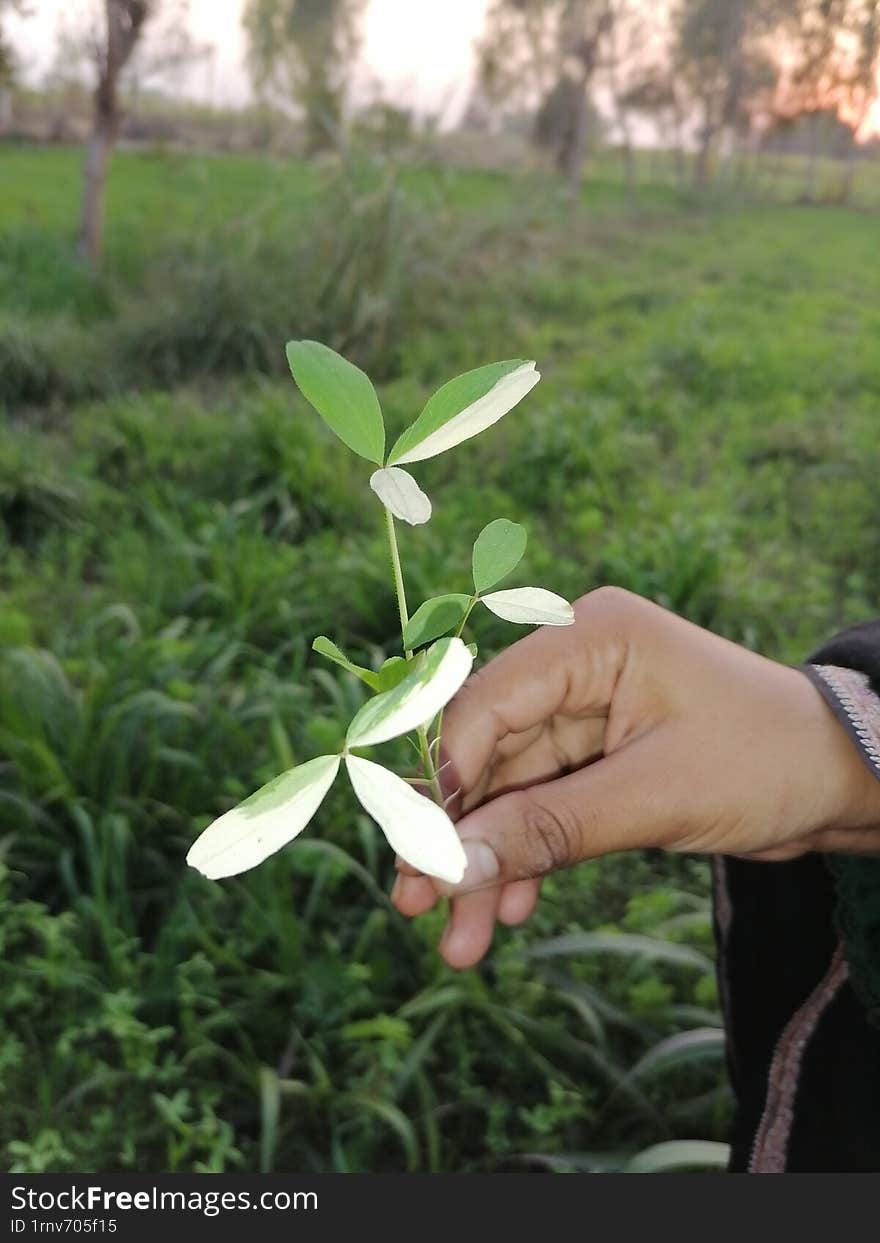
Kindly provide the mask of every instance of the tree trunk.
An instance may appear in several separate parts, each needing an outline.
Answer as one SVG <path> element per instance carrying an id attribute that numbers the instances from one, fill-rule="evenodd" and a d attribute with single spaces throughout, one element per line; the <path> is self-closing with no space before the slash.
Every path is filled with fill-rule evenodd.
<path id="1" fill-rule="evenodd" d="M 100 266 L 103 244 L 104 207 L 106 176 L 114 138 L 113 127 L 105 116 L 97 115 L 94 128 L 87 145 L 84 164 L 82 209 L 78 241 L 79 252 L 95 273 Z"/>
<path id="2" fill-rule="evenodd" d="M 716 128 L 711 112 L 711 105 L 707 98 L 704 104 L 704 122 L 700 132 L 700 141 L 694 164 L 694 182 L 697 188 L 701 190 L 706 188 L 710 180 L 711 160 L 712 149 Z"/>
<path id="3" fill-rule="evenodd" d="M 105 0 L 106 28 L 106 47 L 97 49 L 97 82 L 94 98 L 94 118 L 92 134 L 87 145 L 84 167 L 83 197 L 78 244 L 79 251 L 96 273 L 101 260 L 104 210 L 104 194 L 108 164 L 119 129 L 120 113 L 118 90 L 120 76 L 132 53 L 151 10 L 151 0 Z"/>
<path id="4" fill-rule="evenodd" d="M 700 190 L 705 189 L 708 184 L 709 179 L 711 144 L 711 135 L 705 130 L 701 138 L 700 145 L 696 155 L 694 166 L 694 183 Z"/>
<path id="5" fill-rule="evenodd" d="M 13 101 L 11 89 L 0 83 L 0 134 L 5 135 L 12 129 L 13 115 Z"/>
<path id="6" fill-rule="evenodd" d="M 586 74 L 577 88 L 572 90 L 571 97 L 572 107 L 568 125 L 558 152 L 557 164 L 559 170 L 567 179 L 572 189 L 578 189 L 582 183 L 585 152 L 588 110 Z"/>
<path id="7" fill-rule="evenodd" d="M 616 9 L 609 7 L 608 12 L 608 33 L 610 45 L 608 60 L 608 77 L 618 131 L 620 136 L 625 185 L 630 199 L 634 199 L 636 195 L 636 167 L 628 112 L 623 98 L 618 70 L 620 58 L 618 39 L 619 29 Z"/>
<path id="8" fill-rule="evenodd" d="M 852 122 L 852 138 L 848 141 L 845 153 L 845 161 L 844 172 L 840 194 L 840 201 L 845 204 L 849 204 L 851 200 L 859 163 L 858 150 L 856 136 L 861 131 L 866 119 L 868 108 L 864 107 Z"/>
<path id="9" fill-rule="evenodd" d="M 557 150 L 557 168 L 567 179 L 572 189 L 579 189 L 583 174 L 589 116 L 589 104 L 588 91 L 591 84 L 601 43 L 611 28 L 612 14 L 607 5 L 589 35 L 585 30 L 588 14 L 588 6 L 584 0 L 569 0 L 564 16 L 561 34 L 564 59 L 574 60 L 579 66 L 578 76 L 568 79 L 568 93 L 565 100 L 568 116 L 562 144 Z M 560 82 L 567 82 L 564 71 Z"/>
<path id="10" fill-rule="evenodd" d="M 629 199 L 633 201 L 637 196 L 637 169 L 635 155 L 628 124 L 622 126 L 623 131 L 622 140 L 622 155 L 625 183 Z"/>
<path id="11" fill-rule="evenodd" d="M 684 136 L 684 122 L 679 105 L 675 103 L 672 115 L 672 140 L 675 177 L 679 188 L 684 189 L 687 177 L 687 165 Z"/>
<path id="12" fill-rule="evenodd" d="M 815 203 L 817 194 L 819 147 L 819 139 L 817 114 L 814 112 L 807 120 L 806 134 L 807 138 L 807 153 L 805 175 L 805 184 L 803 194 L 803 201 L 809 204 Z"/>

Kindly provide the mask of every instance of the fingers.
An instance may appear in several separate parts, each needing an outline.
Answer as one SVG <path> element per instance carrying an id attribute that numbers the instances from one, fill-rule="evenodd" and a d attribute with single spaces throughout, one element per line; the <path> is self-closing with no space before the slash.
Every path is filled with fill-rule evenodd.
<path id="1" fill-rule="evenodd" d="M 440 943 L 440 953 L 448 965 L 457 969 L 467 969 L 477 964 L 485 955 L 490 947 L 496 921 L 512 926 L 524 922 L 532 912 L 538 897 L 540 882 L 529 879 L 506 886 L 458 896 L 452 900 L 450 918 Z"/>
<path id="2" fill-rule="evenodd" d="M 613 589 L 602 589 L 580 599 L 575 606 L 576 623 L 569 627 L 543 627 L 512 646 L 468 680 L 445 710 L 443 725 L 443 748 L 465 791 L 478 790 L 486 781 L 496 753 L 510 735 L 521 735 L 559 715 L 583 716 L 606 714 L 627 650 L 627 632 L 630 620 L 638 606 L 628 603 L 635 598 Z"/>
<path id="3" fill-rule="evenodd" d="M 573 774 L 537 786 L 508 793 L 486 803 L 464 817 L 458 825 L 469 863 L 462 883 L 454 888 L 435 881 L 441 892 L 459 894 L 532 878 L 611 852 L 667 844 L 683 814 L 666 794 L 662 740 L 649 733 L 621 750 Z"/>
<path id="4" fill-rule="evenodd" d="M 499 910 L 501 889 L 495 888 L 462 895 L 454 899 L 451 905 L 450 918 L 439 945 L 440 953 L 447 965 L 457 969 L 466 969 L 473 966 L 482 959 L 490 947 Z"/>
<path id="5" fill-rule="evenodd" d="M 432 909 L 438 899 L 438 892 L 431 879 L 423 875 L 409 875 L 399 874 L 391 891 L 391 900 L 401 914 L 412 917 L 421 915 Z"/>
<path id="6" fill-rule="evenodd" d="M 440 954 L 448 965 L 457 969 L 466 969 L 473 966 L 483 958 L 491 945 L 496 919 L 500 918 L 503 894 L 501 889 L 497 887 L 462 895 L 451 902 L 449 918 L 439 945 Z M 434 882 L 426 876 L 399 874 L 391 891 L 391 900 L 401 914 L 411 917 L 422 915 L 433 908 L 439 896 Z M 519 886 L 511 886 L 516 892 L 507 901 L 505 910 L 506 922 L 517 923 L 528 917 L 537 897 L 535 882 L 524 882 Z"/>
<path id="7" fill-rule="evenodd" d="M 452 761 L 465 791 L 475 790 L 488 775 L 497 745 L 512 733 L 521 733 L 547 720 L 560 710 L 567 693 L 566 661 L 549 659 L 544 633 L 537 632 L 507 650 L 468 680 L 445 710 L 442 736 L 443 752 Z"/>
<path id="8" fill-rule="evenodd" d="M 540 876 L 616 850 L 668 845 L 687 816 L 679 804 L 666 796 L 669 757 L 662 733 L 645 735 L 621 750 L 576 773 L 545 784 L 499 796 L 464 817 L 458 824 L 468 861 L 463 881 L 455 888 L 423 876 L 398 876 L 392 900 L 403 915 L 419 915 L 432 908 L 439 891 L 452 897 L 451 917 L 439 949 L 446 963 L 464 969 L 477 963 L 490 947 L 495 919 L 514 926 L 528 918 L 536 904 Z"/>
<path id="9" fill-rule="evenodd" d="M 530 880 L 514 882 L 507 885 L 502 889 L 498 911 L 498 921 L 508 926 L 516 926 L 526 921 L 534 911 L 540 892 L 540 880 L 530 878 Z"/>
<path id="10" fill-rule="evenodd" d="M 422 915 L 433 908 L 439 896 L 436 887 L 429 877 L 421 876 L 409 876 L 399 875 L 391 891 L 391 900 L 401 914 L 411 917 Z M 501 888 L 498 905 L 498 920 L 509 926 L 521 924 L 530 917 L 535 907 L 540 890 L 540 880 L 526 880 L 512 883 Z"/>
<path id="11" fill-rule="evenodd" d="M 623 592 L 605 589 L 591 594 L 575 604 L 576 625 L 562 629 L 545 627 L 510 648 L 467 682 L 445 711 L 442 743 L 443 787 L 469 859 L 463 883 L 455 888 L 414 874 L 404 864 L 391 897 L 402 914 L 417 915 L 431 909 L 439 892 L 452 895 L 451 915 L 439 949 L 447 964 L 460 969 L 474 965 L 489 949 L 496 919 L 511 926 L 525 921 L 535 907 L 541 875 L 608 851 L 650 844 L 662 827 L 650 813 L 651 796 L 663 782 L 630 766 L 640 741 L 568 776 L 552 777 L 602 755 L 609 711 L 644 604 Z M 501 787 L 509 791 L 458 817 Z"/>

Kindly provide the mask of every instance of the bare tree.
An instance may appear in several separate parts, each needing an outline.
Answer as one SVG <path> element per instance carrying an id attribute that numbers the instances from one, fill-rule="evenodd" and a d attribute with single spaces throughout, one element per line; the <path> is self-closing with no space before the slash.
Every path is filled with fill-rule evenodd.
<path id="1" fill-rule="evenodd" d="M 665 60 L 645 63 L 628 87 L 623 98 L 623 104 L 627 111 L 652 123 L 655 136 L 662 149 L 672 153 L 676 180 L 681 185 L 685 183 L 687 172 L 685 149 L 686 112 L 688 105 L 677 76 Z"/>
<path id="2" fill-rule="evenodd" d="M 11 112 L 11 91 L 17 78 L 18 66 L 14 50 L 6 38 L 2 24 L 4 13 L 10 11 L 20 16 L 29 15 L 31 11 L 24 0 L 0 0 L 0 133 L 6 128 Z"/>
<path id="3" fill-rule="evenodd" d="M 573 185 L 578 185 L 582 176 L 589 111 L 589 92 L 599 66 L 603 42 L 613 28 L 612 5 L 606 0 L 567 0 L 562 11 L 560 26 L 560 48 L 562 67 L 559 84 L 563 87 L 570 102 L 568 109 L 568 123 L 560 127 L 555 149 L 557 166 Z"/>
<path id="4" fill-rule="evenodd" d="M 591 92 L 613 24 L 612 0 L 495 0 L 488 10 L 484 34 L 478 45 L 478 71 L 485 94 L 497 106 L 529 106 L 535 110 L 535 138 L 538 145 L 550 152 L 558 169 L 575 186 L 581 180 L 589 130 L 596 117 Z"/>
<path id="5" fill-rule="evenodd" d="M 85 155 L 82 208 L 79 235 L 79 250 L 95 270 L 99 267 L 103 245 L 104 202 L 107 170 L 121 121 L 120 80 L 155 6 L 155 0 L 104 0 L 104 31 L 95 38 L 93 46 L 97 75 L 94 97 L 93 125 Z"/>
<path id="6" fill-rule="evenodd" d="M 785 68 L 777 95 L 776 118 L 791 121 L 801 117 L 807 141 L 804 197 L 811 201 L 816 195 L 818 162 L 823 133 L 836 128 L 828 124 L 830 108 L 856 133 L 861 127 L 878 96 L 880 68 L 880 2 L 876 0 L 790 0 L 783 10 L 778 35 L 784 49 Z M 844 194 L 848 196 L 854 173 L 854 143 L 847 143 L 848 165 Z"/>
<path id="7" fill-rule="evenodd" d="M 494 110 L 530 108 L 534 110 L 556 85 L 560 74 L 558 22 L 561 0 L 493 0 L 487 12 L 483 34 L 477 43 L 479 82 L 483 97 Z"/>
<path id="8" fill-rule="evenodd" d="M 128 108 L 140 87 L 148 83 L 167 84 L 174 91 L 178 74 L 209 50 L 193 41 L 189 28 L 189 0 L 96 0 L 89 22 L 69 21 L 63 13 L 58 25 L 56 55 L 46 80 L 61 91 L 62 99 L 91 79 L 94 84 L 92 92 L 92 126 L 86 149 L 78 246 L 81 254 L 96 271 L 100 265 L 103 248 L 105 186 L 110 159 Z"/>
<path id="9" fill-rule="evenodd" d="M 880 0 L 864 0 L 856 16 L 855 29 L 855 51 L 845 86 L 845 105 L 846 118 L 852 125 L 855 135 L 860 133 L 880 94 Z M 847 171 L 841 198 L 848 200 L 851 195 L 856 166 L 855 155 L 856 147 L 854 142 L 848 145 L 847 158 Z"/>
<path id="10" fill-rule="evenodd" d="M 365 0 L 246 0 L 242 21 L 248 40 L 248 64 L 255 91 L 263 103 L 276 102 L 284 108 L 294 104 L 305 116 L 307 152 L 313 154 L 338 144 L 351 63 L 359 45 L 359 18 Z"/>
<path id="11" fill-rule="evenodd" d="M 756 111 L 767 108 L 778 77 L 778 67 L 772 54 L 773 36 L 780 8 L 784 7 L 785 0 L 683 0 L 677 15 L 674 48 L 675 66 L 688 90 L 698 126 L 694 178 L 697 185 L 704 186 L 708 183 L 719 138 L 725 131 L 734 136 L 753 127 Z"/>
<path id="12" fill-rule="evenodd" d="M 654 10 L 648 14 L 640 0 L 608 0 L 609 24 L 600 67 L 602 79 L 612 106 L 615 131 L 620 144 L 626 182 L 631 195 L 635 193 L 637 173 L 633 125 L 639 109 L 632 106 L 634 93 L 644 79 L 646 61 L 655 51 L 655 45 L 662 40 L 665 15 Z"/>

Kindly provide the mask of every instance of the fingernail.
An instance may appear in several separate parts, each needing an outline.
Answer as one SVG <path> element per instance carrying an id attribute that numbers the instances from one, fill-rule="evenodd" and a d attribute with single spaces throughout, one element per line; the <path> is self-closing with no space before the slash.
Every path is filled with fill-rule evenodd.
<path id="1" fill-rule="evenodd" d="M 479 840 L 471 840 L 463 842 L 467 863 L 463 878 L 458 889 L 473 889 L 493 883 L 500 875 L 500 864 L 495 852 L 487 842 Z"/>

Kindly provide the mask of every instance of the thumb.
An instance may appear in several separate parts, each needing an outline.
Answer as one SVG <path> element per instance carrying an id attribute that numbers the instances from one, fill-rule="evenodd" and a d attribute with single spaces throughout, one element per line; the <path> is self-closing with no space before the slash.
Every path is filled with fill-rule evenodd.
<path id="1" fill-rule="evenodd" d="M 456 826 L 463 841 L 468 863 L 463 880 L 456 886 L 436 883 L 441 893 L 458 894 L 521 879 L 534 878 L 607 853 L 663 844 L 671 835 L 668 830 L 681 819 L 669 813 L 658 750 L 650 734 L 574 773 L 549 782 L 501 794 L 463 817 Z"/>

